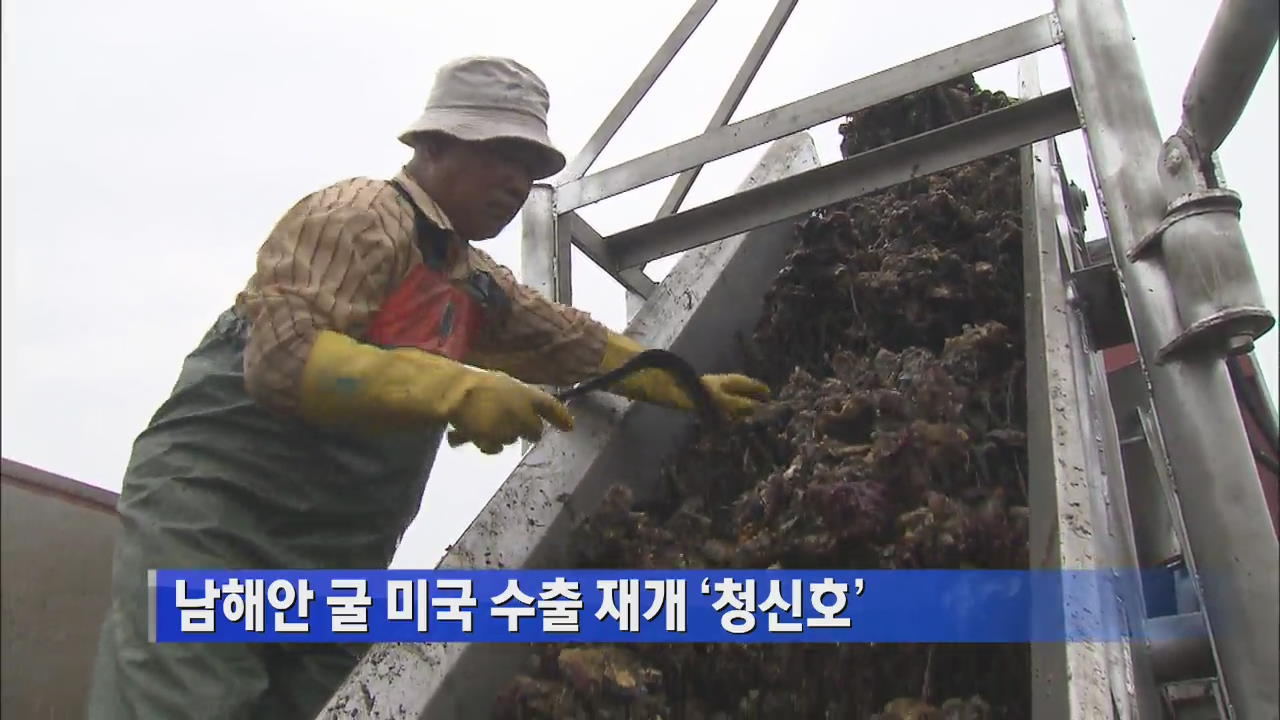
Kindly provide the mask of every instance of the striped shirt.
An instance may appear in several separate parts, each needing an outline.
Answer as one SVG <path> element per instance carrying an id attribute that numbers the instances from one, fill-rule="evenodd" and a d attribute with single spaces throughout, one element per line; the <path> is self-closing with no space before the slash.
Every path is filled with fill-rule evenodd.
<path id="1" fill-rule="evenodd" d="M 415 242 L 413 208 L 384 180 L 357 178 L 339 182 L 302 199 L 282 217 L 259 250 L 255 272 L 236 300 L 236 308 L 249 319 L 251 328 L 244 364 L 246 389 L 254 399 L 275 410 L 292 413 L 298 405 L 300 380 L 316 334 L 330 329 L 359 339 L 387 298 L 422 259 Z M 501 370 L 532 384 L 570 385 L 595 373 L 602 358 L 607 330 L 582 311 L 552 302 L 536 291 L 518 283 L 512 272 L 469 243 L 464 244 L 466 252 L 453 253 L 445 269 L 447 276 L 458 281 L 475 269 L 489 272 L 511 300 L 504 315 L 490 318 L 473 344 L 470 364 Z M 403 170 L 395 176 L 427 217 L 445 230 L 453 229 L 440 207 Z"/>

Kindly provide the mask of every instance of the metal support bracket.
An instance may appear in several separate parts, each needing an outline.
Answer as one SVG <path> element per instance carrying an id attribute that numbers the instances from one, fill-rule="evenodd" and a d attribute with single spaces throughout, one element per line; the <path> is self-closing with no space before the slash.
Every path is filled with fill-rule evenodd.
<path id="1" fill-rule="evenodd" d="M 1208 164 L 1196 161 L 1197 151 L 1194 140 L 1183 130 L 1164 143 L 1157 166 L 1163 191 L 1170 200 L 1164 218 L 1126 253 L 1130 261 L 1154 256 L 1164 268 L 1173 287 L 1182 330 L 1157 353 L 1157 362 L 1166 362 L 1174 355 L 1206 352 L 1216 357 L 1251 352 L 1254 340 L 1270 330 L 1276 321 L 1265 305 L 1239 222 L 1241 202 L 1237 193 L 1216 186 L 1218 177 L 1204 174 Z"/>

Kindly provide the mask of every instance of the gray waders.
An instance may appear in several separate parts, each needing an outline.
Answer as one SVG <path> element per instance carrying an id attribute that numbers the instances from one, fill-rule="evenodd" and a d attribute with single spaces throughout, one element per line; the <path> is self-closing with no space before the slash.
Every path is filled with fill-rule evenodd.
<path id="1" fill-rule="evenodd" d="M 214 718 L 313 718 L 357 662 L 366 646 L 234 644 L 155 644 L 148 642 L 148 569 L 207 568 L 383 569 L 389 564 L 404 530 L 416 514 L 440 440 L 440 431 L 366 438 L 326 431 L 273 414 L 249 398 L 244 390 L 243 356 L 249 324 L 231 309 L 221 315 L 194 352 L 187 357 L 174 390 L 135 442 L 118 503 L 121 526 L 115 553 L 112 601 L 102 631 L 89 702 L 91 720 Z"/>

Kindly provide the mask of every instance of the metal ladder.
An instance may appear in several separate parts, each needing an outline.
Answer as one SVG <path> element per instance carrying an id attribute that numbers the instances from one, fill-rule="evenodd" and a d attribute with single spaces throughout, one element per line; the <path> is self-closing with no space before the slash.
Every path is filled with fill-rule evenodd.
<path id="1" fill-rule="evenodd" d="M 1122 0 L 1055 0 L 1053 12 L 728 125 L 728 121 L 798 0 L 779 0 L 702 135 L 588 175 L 602 150 L 715 3 L 697 0 L 578 155 L 553 183 L 536 186 L 524 210 L 523 281 L 561 302 L 570 303 L 570 248 L 576 247 L 626 287 L 632 314 L 661 291 L 642 271 L 646 262 L 763 228 L 827 205 L 1011 149 L 1022 153 L 1032 565 L 1045 569 L 1133 568 L 1172 563 L 1185 571 L 1172 606 L 1154 608 L 1155 588 L 1120 584 L 1118 593 L 1049 598 L 1072 623 L 1119 622 L 1144 639 L 1109 643 L 1075 642 L 1033 645 L 1034 718 L 1276 718 L 1280 667 L 1275 639 L 1280 622 L 1276 539 L 1225 358 L 1243 352 L 1275 323 L 1260 296 L 1238 223 L 1239 199 L 1225 189 L 1213 154 L 1238 118 L 1278 37 L 1276 0 L 1227 0 L 1222 4 L 1185 95 L 1183 129 L 1161 141 Z M 939 83 L 1019 58 L 1020 103 L 832 163 L 744 187 L 726 198 L 681 212 L 680 206 L 701 165 Z M 320 716 L 409 717 L 422 717 L 457 680 L 467 648 L 378 647 L 364 659 Z M 679 177 L 654 220 L 604 238 L 575 211 L 584 206 L 678 173 Z M 1105 224 L 1105 239 L 1086 242 L 1080 195 L 1065 178 L 1054 137 L 1082 127 Z M 1071 87 L 1042 95 L 1032 54 L 1059 45 L 1066 56 Z M 458 543 L 472 551 L 504 543 L 493 518 L 479 518 Z M 1133 343 L 1138 362 L 1108 374 L 1102 349 Z M 523 492 L 519 467 L 496 498 Z M 521 536 L 522 558 L 543 537 Z M 1082 616 L 1080 608 L 1101 609 L 1102 617 Z"/>

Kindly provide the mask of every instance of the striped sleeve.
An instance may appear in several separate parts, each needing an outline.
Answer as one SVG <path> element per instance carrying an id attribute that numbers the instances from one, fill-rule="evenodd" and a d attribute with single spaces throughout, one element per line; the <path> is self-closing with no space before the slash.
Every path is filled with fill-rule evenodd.
<path id="1" fill-rule="evenodd" d="M 607 329 L 583 311 L 553 302 L 534 290 L 519 283 L 509 269 L 498 264 L 482 251 L 473 247 L 471 251 L 474 267 L 491 274 L 508 296 L 510 311 L 503 317 L 492 320 L 475 341 L 473 363 L 503 371 L 528 383 L 551 385 L 571 385 L 596 374 L 603 356 Z"/>
<path id="2" fill-rule="evenodd" d="M 300 379 L 316 334 L 327 329 L 358 337 L 384 300 L 395 280 L 406 272 L 412 250 L 412 215 L 396 202 L 394 189 L 386 182 L 359 178 L 332 185 L 301 200 L 279 221 L 259 251 L 254 275 L 236 301 L 252 327 L 244 359 L 246 391 L 256 400 L 273 409 L 288 413 L 297 409 Z"/>

